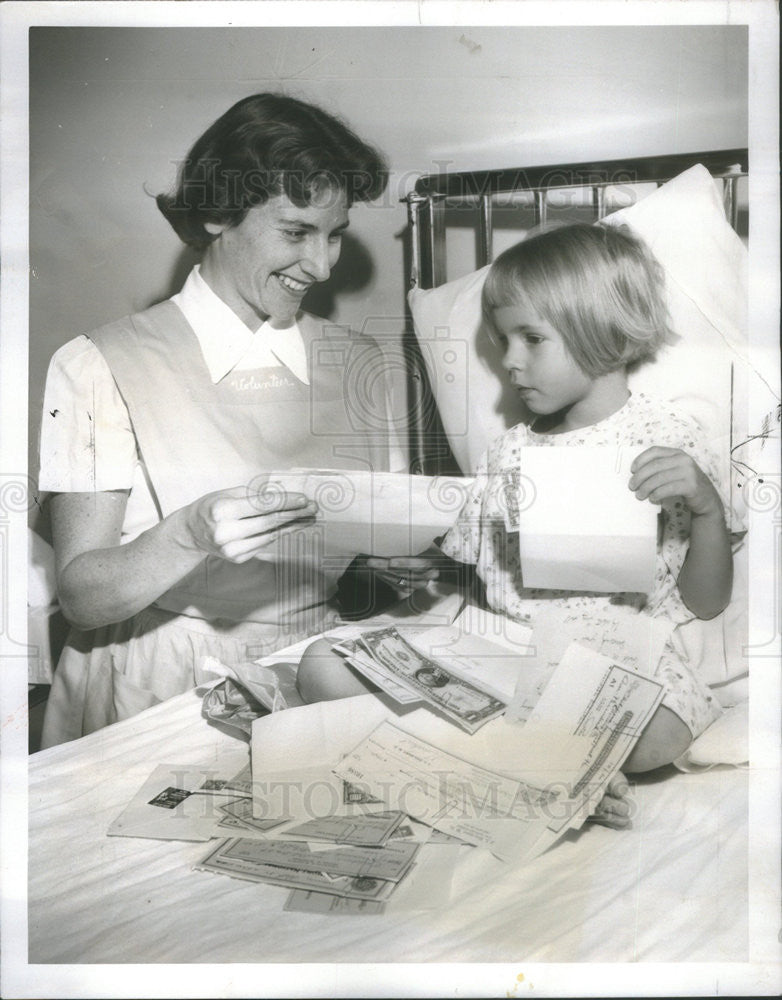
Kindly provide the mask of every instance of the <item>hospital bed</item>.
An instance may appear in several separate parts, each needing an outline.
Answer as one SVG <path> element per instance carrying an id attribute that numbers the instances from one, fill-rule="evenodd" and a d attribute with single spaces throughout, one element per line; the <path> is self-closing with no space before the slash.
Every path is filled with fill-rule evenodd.
<path id="1" fill-rule="evenodd" d="M 656 963 L 746 963 L 749 958 L 746 690 L 746 594 L 740 581 L 730 609 L 689 641 L 711 665 L 709 679 L 729 710 L 714 731 L 707 730 L 681 765 L 642 777 L 632 783 L 633 828 L 620 832 L 589 823 L 528 865 L 508 865 L 476 850 L 455 875 L 450 904 L 444 908 L 370 916 L 337 916 L 282 912 L 286 890 L 192 871 L 204 845 L 106 837 L 106 829 L 158 763 L 209 765 L 226 752 L 246 762 L 248 746 L 201 716 L 201 692 L 190 692 L 83 739 L 35 754 L 29 765 L 29 958 L 45 985 L 62 967 L 90 963 L 518 963 Z M 747 164 L 745 149 L 685 156 L 423 177 L 407 200 L 410 216 L 411 310 L 416 336 L 411 380 L 415 394 L 412 440 L 417 471 L 469 471 L 488 440 L 517 418 L 503 392 L 494 361 L 486 354 L 478 326 L 481 275 L 500 243 L 546 218 L 602 217 L 621 207 L 623 218 L 649 240 L 672 280 L 674 318 L 684 336 L 681 362 L 667 358 L 640 375 L 640 386 L 662 385 L 695 413 L 742 477 L 732 476 L 736 493 L 752 488 L 752 444 L 746 444 L 746 250 L 730 225 L 740 219 Z M 477 263 L 450 281 L 446 268 L 447 224 L 455 219 L 462 243 L 477 247 Z M 691 358 L 701 357 L 702 384 L 692 391 L 691 378 Z M 323 983 L 324 993 L 340 996 L 337 973 Z M 393 982 L 393 968 L 384 964 L 378 983 Z M 515 971 L 508 984 L 490 989 L 520 990 Z M 124 995 L 121 976 L 112 980 L 113 995 Z M 287 658 L 294 664 L 302 648 L 295 647 Z"/>

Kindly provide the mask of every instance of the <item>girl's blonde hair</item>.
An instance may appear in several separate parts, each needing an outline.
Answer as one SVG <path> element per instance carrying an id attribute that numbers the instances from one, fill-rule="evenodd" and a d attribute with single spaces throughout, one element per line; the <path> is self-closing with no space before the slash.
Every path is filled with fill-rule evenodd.
<path id="1" fill-rule="evenodd" d="M 572 357 L 584 373 L 593 378 L 653 358 L 661 346 L 679 339 L 671 328 L 664 292 L 664 275 L 661 267 L 645 244 L 625 227 L 577 224 L 539 231 L 502 253 L 490 268 L 482 293 L 482 306 L 485 320 L 492 330 L 494 309 L 525 302 L 561 335 Z"/>

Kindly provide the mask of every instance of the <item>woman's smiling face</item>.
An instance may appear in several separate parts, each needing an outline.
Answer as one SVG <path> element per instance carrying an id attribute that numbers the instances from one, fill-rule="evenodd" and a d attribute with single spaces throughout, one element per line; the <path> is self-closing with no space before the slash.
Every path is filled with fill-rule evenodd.
<path id="1" fill-rule="evenodd" d="M 289 326 L 300 308 L 302 299 L 312 284 L 327 280 L 340 254 L 342 235 L 348 225 L 348 206 L 345 192 L 324 187 L 309 205 L 298 206 L 284 195 L 273 196 L 264 203 L 250 209 L 242 221 L 234 227 L 207 224 L 208 231 L 217 234 L 217 239 L 207 247 L 200 273 L 212 289 L 242 320 L 250 329 L 255 330 L 267 318 L 277 327 Z"/>

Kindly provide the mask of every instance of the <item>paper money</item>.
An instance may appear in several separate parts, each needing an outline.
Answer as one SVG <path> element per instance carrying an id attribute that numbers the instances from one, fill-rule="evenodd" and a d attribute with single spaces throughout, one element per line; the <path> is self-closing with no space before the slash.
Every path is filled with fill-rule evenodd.
<path id="1" fill-rule="evenodd" d="M 420 702 L 421 698 L 416 692 L 401 685 L 381 670 L 377 666 L 369 657 L 363 656 L 348 657 L 346 662 L 353 667 L 367 679 L 382 691 L 390 696 L 398 703 L 404 705 Z"/>
<path id="2" fill-rule="evenodd" d="M 530 645 L 532 631 L 529 627 L 482 609 L 471 608 L 469 614 L 456 621 L 453 626 L 432 627 L 424 630 L 395 626 L 401 637 L 421 654 L 446 665 L 449 672 L 506 704 L 512 702 L 519 677 L 527 673 L 529 660 L 535 648 Z"/>
<path id="3" fill-rule="evenodd" d="M 422 700 L 420 696 L 413 690 L 389 676 L 367 654 L 355 640 L 344 640 L 332 647 L 335 651 L 345 656 L 347 662 L 366 678 L 400 704 L 408 704 Z"/>
<path id="4" fill-rule="evenodd" d="M 459 678 L 449 671 L 442 662 L 432 660 L 416 650 L 392 627 L 363 634 L 359 641 L 374 661 L 400 683 L 418 694 L 421 699 L 439 709 L 452 721 L 471 734 L 487 722 L 505 712 L 505 704 L 495 697 L 480 690 L 468 681 Z"/>

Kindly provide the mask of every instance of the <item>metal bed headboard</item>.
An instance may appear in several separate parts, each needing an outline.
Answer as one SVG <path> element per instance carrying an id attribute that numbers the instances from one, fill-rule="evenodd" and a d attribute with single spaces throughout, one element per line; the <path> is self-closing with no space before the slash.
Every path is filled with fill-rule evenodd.
<path id="1" fill-rule="evenodd" d="M 417 181 L 413 192 L 405 196 L 412 242 L 411 286 L 426 288 L 435 287 L 445 281 L 445 209 L 459 205 L 474 205 L 480 209 L 480 256 L 477 267 L 492 261 L 492 208 L 494 197 L 501 195 L 528 193 L 534 197 L 535 225 L 545 224 L 547 211 L 546 196 L 552 190 L 591 188 L 593 212 L 596 221 L 605 215 L 605 189 L 617 185 L 655 183 L 659 186 L 696 164 L 703 164 L 714 177 L 723 179 L 726 214 L 735 230 L 738 210 L 736 187 L 739 178 L 747 176 L 748 150 L 744 148 L 617 160 L 595 161 L 570 164 L 424 175 Z"/>
<path id="2" fill-rule="evenodd" d="M 471 206 L 479 211 L 479 235 L 476 269 L 493 260 L 493 208 L 498 197 L 523 194 L 531 196 L 536 226 L 547 222 L 547 195 L 554 190 L 590 189 L 593 218 L 597 221 L 607 213 L 606 189 L 620 185 L 662 184 L 696 164 L 704 165 L 714 177 L 723 180 L 723 200 L 727 218 L 736 230 L 738 219 L 737 186 L 739 179 L 748 175 L 748 149 L 740 148 L 670 155 L 469 172 L 446 172 L 421 176 L 412 192 L 402 199 L 407 205 L 409 231 L 411 245 L 410 286 L 428 289 L 446 282 L 446 212 L 449 208 Z M 411 468 L 417 471 L 454 471 L 447 460 L 443 463 L 441 459 L 448 450 L 444 433 L 437 420 L 423 418 L 435 411 L 420 356 L 414 344 L 410 383 L 410 412 L 416 416 L 410 434 Z M 434 468 L 427 469 L 426 454 L 435 458 Z"/>

